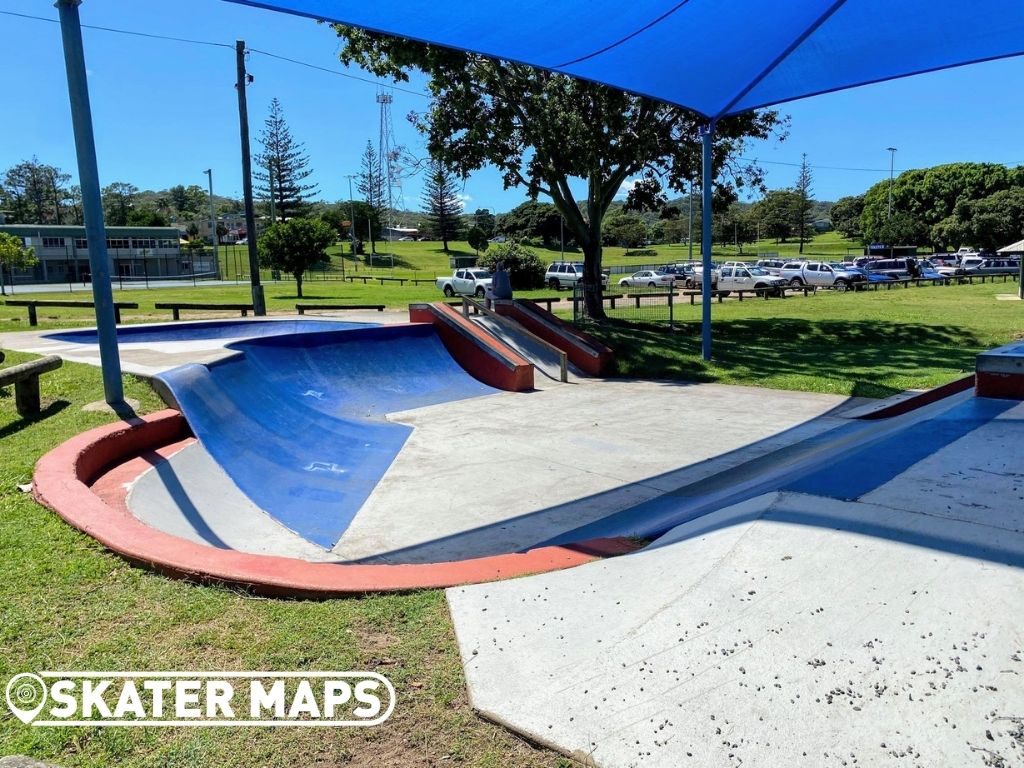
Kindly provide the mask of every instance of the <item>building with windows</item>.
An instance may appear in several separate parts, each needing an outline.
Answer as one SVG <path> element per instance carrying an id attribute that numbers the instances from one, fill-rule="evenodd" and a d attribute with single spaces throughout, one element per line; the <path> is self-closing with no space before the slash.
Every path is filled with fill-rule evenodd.
<path id="1" fill-rule="evenodd" d="M 182 277 L 210 278 L 218 276 L 218 267 L 211 252 L 183 250 L 180 241 L 180 231 L 175 227 L 106 227 L 106 242 L 111 274 L 114 279 L 137 280 Z M 34 267 L 14 271 L 14 283 L 55 283 L 84 282 L 90 277 L 89 250 L 84 226 L 31 224 L 0 224 L 0 231 L 17 236 L 29 247 L 34 249 L 38 262 Z"/>

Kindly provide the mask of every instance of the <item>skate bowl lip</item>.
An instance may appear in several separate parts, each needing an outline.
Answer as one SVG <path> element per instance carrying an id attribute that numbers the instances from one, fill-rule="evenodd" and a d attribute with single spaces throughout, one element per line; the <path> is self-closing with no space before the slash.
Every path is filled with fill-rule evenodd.
<path id="1" fill-rule="evenodd" d="M 604 538 L 469 559 L 422 564 L 378 564 L 314 562 L 276 555 L 254 554 L 197 543 L 152 528 L 131 515 L 126 506 L 101 497 L 95 486 L 106 474 L 136 457 L 189 436 L 188 427 L 180 412 L 171 409 L 91 429 L 64 442 L 44 455 L 36 465 L 33 486 L 34 499 L 110 550 L 133 563 L 175 578 L 228 586 L 270 596 L 302 598 L 324 598 L 378 592 L 430 589 L 505 579 L 571 567 L 602 558 L 625 554 L 643 547 L 643 543 L 626 537 Z M 120 482 L 121 492 L 128 493 Z"/>

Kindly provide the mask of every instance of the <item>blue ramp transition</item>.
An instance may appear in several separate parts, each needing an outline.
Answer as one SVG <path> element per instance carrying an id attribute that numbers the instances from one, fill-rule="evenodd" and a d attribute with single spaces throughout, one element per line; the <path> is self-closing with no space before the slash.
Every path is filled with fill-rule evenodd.
<path id="1" fill-rule="evenodd" d="M 181 366 L 158 376 L 172 392 L 197 438 L 240 488 L 253 502 L 287 527 L 327 550 L 335 545 L 404 444 L 412 428 L 384 420 L 387 413 L 497 392 L 468 375 L 449 355 L 432 326 L 426 324 L 376 327 L 250 339 L 229 346 L 241 354 L 214 364 Z"/>

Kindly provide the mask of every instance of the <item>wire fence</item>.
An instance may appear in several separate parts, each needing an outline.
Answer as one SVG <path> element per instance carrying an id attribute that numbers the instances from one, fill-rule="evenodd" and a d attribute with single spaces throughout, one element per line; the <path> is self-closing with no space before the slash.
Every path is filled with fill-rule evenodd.
<path id="1" fill-rule="evenodd" d="M 675 326 L 676 314 L 675 309 L 679 295 L 677 290 L 660 287 L 637 286 L 633 287 L 618 286 L 604 290 L 600 299 L 604 317 L 632 322 L 668 325 L 669 329 Z M 584 325 L 594 321 L 587 299 L 587 293 L 593 295 L 592 302 L 596 301 L 596 292 L 593 287 L 579 282 L 573 289 L 573 322 L 578 325 Z"/>

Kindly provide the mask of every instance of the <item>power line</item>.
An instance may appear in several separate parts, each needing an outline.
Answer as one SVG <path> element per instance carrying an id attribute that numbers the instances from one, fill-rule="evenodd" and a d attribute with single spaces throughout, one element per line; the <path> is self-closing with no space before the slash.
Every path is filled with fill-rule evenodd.
<path id="1" fill-rule="evenodd" d="M 429 94 L 396 86 L 390 84 L 317 65 L 281 55 L 253 48 L 246 48 L 249 52 L 353 80 L 364 83 L 429 99 Z M 190 39 L 95 25 L 81 24 L 83 28 L 138 37 L 229 49 L 234 51 L 234 45 L 212 41 Z M 57 24 L 59 20 L 51 18 L 8 11 L 0 11 L 0 15 L 5 15 Z"/>

